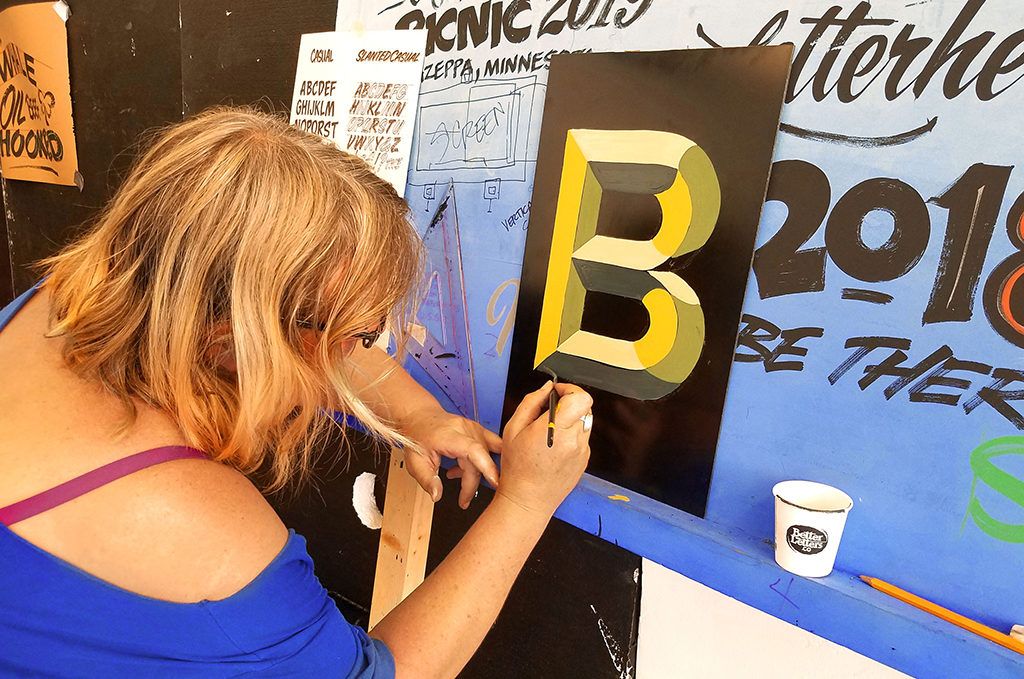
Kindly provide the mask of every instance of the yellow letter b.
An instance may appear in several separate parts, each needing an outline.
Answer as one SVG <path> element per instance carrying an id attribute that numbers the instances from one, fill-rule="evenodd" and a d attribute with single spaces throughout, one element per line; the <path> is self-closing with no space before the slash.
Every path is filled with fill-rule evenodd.
<path id="1" fill-rule="evenodd" d="M 548 368 L 561 377 L 638 400 L 654 400 L 672 393 L 696 367 L 705 337 L 704 315 L 697 294 L 682 278 L 671 272 L 653 270 L 669 259 L 697 250 L 708 241 L 718 218 L 722 198 L 717 175 L 707 154 L 691 140 L 670 132 L 639 130 L 568 130 L 534 365 Z M 653 194 L 660 203 L 662 218 L 658 232 L 649 240 L 632 240 L 596 234 L 602 195 L 605 190 L 637 194 Z M 640 300 L 651 318 L 645 335 L 634 342 L 580 330 L 587 290 Z"/>

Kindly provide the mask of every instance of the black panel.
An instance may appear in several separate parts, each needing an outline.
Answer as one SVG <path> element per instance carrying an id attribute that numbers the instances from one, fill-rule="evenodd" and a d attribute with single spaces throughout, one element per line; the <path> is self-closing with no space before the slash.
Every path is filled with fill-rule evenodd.
<path id="1" fill-rule="evenodd" d="M 383 507 L 388 460 L 387 456 L 377 454 L 362 436 L 352 436 L 351 454 L 344 451 L 340 442 L 328 444 L 314 469 L 315 481 L 295 492 L 285 492 L 269 499 L 286 525 L 305 537 L 319 577 L 349 621 L 365 628 L 368 622 L 380 532 L 365 527 L 356 516 L 352 502 L 353 483 L 359 474 L 368 471 L 377 474 L 376 491 L 379 506 Z"/>
<path id="2" fill-rule="evenodd" d="M 35 282 L 35 274 L 27 268 L 32 262 L 54 253 L 106 202 L 130 162 L 132 146 L 143 131 L 181 118 L 180 48 L 177 5 L 161 0 L 137 0 L 131 4 L 115 0 L 70 0 L 71 16 L 68 22 L 69 56 L 74 122 L 80 170 L 84 178 L 84 189 L 4 179 L 4 194 L 15 289 L 21 292 Z"/>
<path id="3" fill-rule="evenodd" d="M 503 610 L 479 650 L 460 676 L 466 679 L 558 679 L 573 677 L 620 679 L 634 675 L 640 600 L 640 557 L 558 520 L 552 520 L 514 585 Z M 457 543 L 493 496 L 493 492 L 483 488 L 469 510 L 463 511 L 457 505 L 458 485 L 445 481 L 445 497 L 436 505 L 427 564 L 429 573 Z"/>
<path id="4" fill-rule="evenodd" d="M 640 557 L 555 519 L 542 537 L 512 589 L 504 609 L 480 649 L 460 676 L 467 678 L 498 679 L 583 677 L 621 679 L 627 666 L 635 667 L 640 588 Z M 352 484 L 363 470 L 377 473 L 376 493 L 379 505 L 383 506 L 387 461 L 382 456 L 377 459 L 361 440 L 355 439 L 354 454 L 346 470 L 337 452 L 327 455 L 318 467 L 316 488 L 305 488 L 300 494 L 273 500 L 285 523 L 305 536 L 319 576 L 350 622 L 367 625 L 380 534 L 360 524 L 352 506 Z M 428 573 L 452 550 L 494 495 L 484 488 L 467 512 L 457 506 L 458 482 L 445 481 L 444 497 L 435 507 L 427 565 Z"/>
<path id="5" fill-rule="evenodd" d="M 504 414 L 506 421 L 525 394 L 546 378 L 535 369 L 535 357 L 569 130 L 650 130 L 670 133 L 695 141 L 708 155 L 721 189 L 721 209 L 709 239 L 702 246 L 668 258 L 655 269 L 678 275 L 699 297 L 704 326 L 700 338 L 674 340 L 702 342 L 695 367 L 678 381 L 660 381 L 655 370 L 628 369 L 556 352 L 541 363 L 557 372 L 559 379 L 589 387 L 594 397 L 594 418 L 602 424 L 593 433 L 589 473 L 699 516 L 704 515 L 743 299 L 772 156 L 792 50 L 791 46 L 759 46 L 742 48 L 622 53 L 560 54 L 551 60 L 510 360 Z M 661 226 L 661 207 L 643 192 L 658 190 L 668 179 L 636 162 L 620 163 L 599 162 L 594 169 L 603 187 L 597 232 L 626 240 L 645 240 Z M 637 338 L 649 328 L 649 314 L 613 295 L 641 294 L 652 279 L 627 267 L 575 262 L 576 273 L 592 272 L 582 312 L 587 328 L 603 330 L 615 338 Z M 636 185 L 621 184 L 629 176 Z M 589 294 L 592 289 L 612 295 Z"/>
<path id="6" fill-rule="evenodd" d="M 461 676 L 466 678 L 497 679 L 583 677 L 621 679 L 627 666 L 635 667 L 640 588 L 640 557 L 555 519 L 542 537 L 515 584 L 504 609 L 480 649 Z M 352 506 L 352 486 L 357 475 L 367 470 L 377 474 L 376 493 L 379 506 L 384 505 L 387 459 L 375 455 L 362 438 L 353 438 L 353 454 L 345 469 L 345 455 L 331 445 L 316 468 L 317 483 L 299 493 L 273 499 L 273 503 L 287 525 L 305 536 L 319 576 L 349 621 L 365 626 L 368 620 L 380 533 L 361 525 Z M 428 573 L 452 550 L 494 495 L 484 488 L 467 512 L 457 506 L 458 484 L 446 479 L 443 498 L 435 507 L 427 565 Z"/>

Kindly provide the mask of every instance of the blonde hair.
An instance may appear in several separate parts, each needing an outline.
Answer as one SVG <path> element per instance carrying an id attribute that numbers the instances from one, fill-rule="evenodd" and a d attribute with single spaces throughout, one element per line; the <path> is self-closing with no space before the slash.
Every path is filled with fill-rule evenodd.
<path id="1" fill-rule="evenodd" d="M 172 415 L 190 444 L 246 473 L 269 468 L 268 491 L 307 474 L 317 442 L 336 425 L 329 408 L 354 417 L 385 442 L 416 446 L 360 400 L 343 375 L 344 347 L 354 334 L 373 328 L 387 315 L 391 329 L 406 328 L 411 294 L 418 280 L 422 258 L 420 241 L 407 218 L 408 205 L 364 161 L 271 115 L 247 109 L 216 108 L 160 131 L 88 233 L 41 265 L 51 297 L 50 335 L 64 338 L 63 359 L 78 375 L 97 380 L 126 405 L 126 427 L 136 419 L 134 398 Z M 323 327 L 312 350 L 304 346 L 300 325 L 307 320 Z M 224 370 L 213 355 L 228 340 L 238 372 Z"/>

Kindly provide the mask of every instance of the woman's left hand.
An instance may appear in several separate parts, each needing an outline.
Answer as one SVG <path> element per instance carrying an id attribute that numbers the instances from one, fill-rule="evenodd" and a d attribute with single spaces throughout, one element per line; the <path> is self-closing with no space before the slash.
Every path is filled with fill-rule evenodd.
<path id="1" fill-rule="evenodd" d="M 423 447 L 423 453 L 406 456 L 406 470 L 435 501 L 441 498 L 442 486 L 438 473 L 441 456 L 456 460 L 458 466 L 450 469 L 447 475 L 451 478 L 461 477 L 460 507 L 466 509 L 476 494 L 482 475 L 495 488 L 498 484 L 498 470 L 489 453 L 501 453 L 501 438 L 481 425 L 463 417 L 451 414 L 438 407 L 409 415 L 403 423 L 403 432 Z"/>

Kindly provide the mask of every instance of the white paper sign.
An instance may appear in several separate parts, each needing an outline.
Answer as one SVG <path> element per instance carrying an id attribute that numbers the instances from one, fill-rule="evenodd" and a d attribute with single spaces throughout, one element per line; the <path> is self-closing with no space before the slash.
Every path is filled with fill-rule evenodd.
<path id="1" fill-rule="evenodd" d="M 420 84 L 426 37 L 426 30 L 404 31 L 376 31 L 315 33 L 302 35 L 294 88 L 290 121 L 293 125 L 333 141 L 337 146 L 366 160 L 378 175 L 390 182 L 400 195 L 404 194 Z"/>

